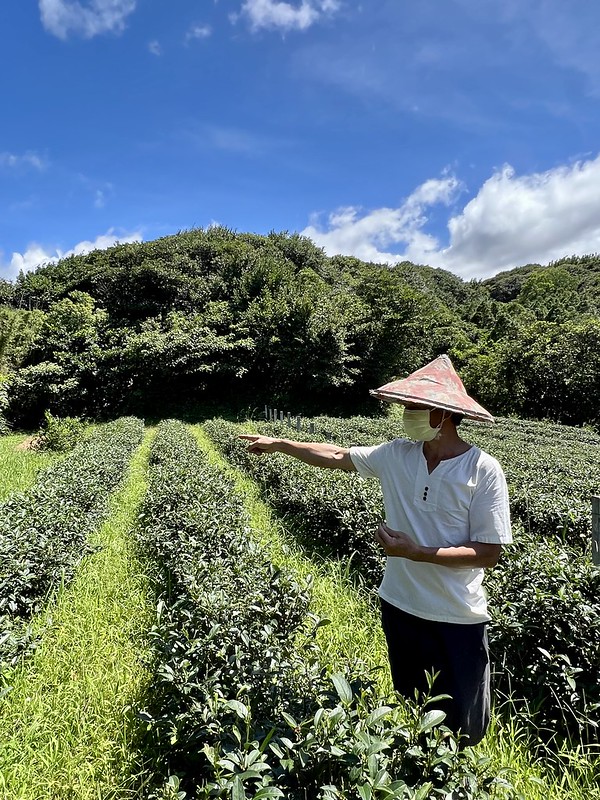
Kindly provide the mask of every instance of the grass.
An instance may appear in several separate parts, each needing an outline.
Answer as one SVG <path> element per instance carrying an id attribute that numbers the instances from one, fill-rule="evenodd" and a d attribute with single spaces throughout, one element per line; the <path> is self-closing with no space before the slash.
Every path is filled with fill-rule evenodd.
<path id="1" fill-rule="evenodd" d="M 135 763 L 134 720 L 130 710 L 144 693 L 149 677 L 143 663 L 146 637 L 154 616 L 148 585 L 130 535 L 146 486 L 146 468 L 151 432 L 147 432 L 144 441 L 132 459 L 126 484 L 112 497 L 112 515 L 97 533 L 96 543 L 102 548 L 84 560 L 73 583 L 60 591 L 55 601 L 34 624 L 43 631 L 42 644 L 33 657 L 24 661 L 11 677 L 12 691 L 0 700 L 0 799 L 5 800 L 104 800 L 139 796 L 139 765 Z"/>
<path id="2" fill-rule="evenodd" d="M 23 434 L 12 434 L 0 437 L 0 501 L 4 500 L 11 492 L 22 491 L 30 487 L 35 481 L 40 470 L 44 468 L 62 456 L 56 453 L 36 451 L 27 449 L 19 449 L 29 438 Z"/>
<path id="3" fill-rule="evenodd" d="M 199 425 L 193 429 L 201 446 L 215 463 L 235 479 L 237 489 L 245 498 L 250 514 L 253 534 L 269 555 L 273 563 L 293 571 L 300 577 L 313 579 L 313 612 L 330 620 L 331 624 L 319 630 L 318 640 L 324 660 L 334 671 L 337 665 L 360 659 L 378 673 L 379 684 L 382 694 L 389 694 L 391 686 L 387 664 L 386 644 L 379 622 L 373 595 L 353 588 L 349 583 L 348 565 L 334 561 L 315 562 L 306 556 L 282 522 L 261 498 L 257 484 L 230 465 L 217 453 L 212 443 Z M 507 777 L 521 794 L 523 800 L 600 800 L 600 762 L 588 751 L 576 748 L 562 751 L 543 763 L 533 758 L 531 733 L 514 722 L 501 720 L 494 715 L 486 738 L 477 748 L 477 754 L 489 758 L 491 771 L 497 774 L 506 771 Z"/>

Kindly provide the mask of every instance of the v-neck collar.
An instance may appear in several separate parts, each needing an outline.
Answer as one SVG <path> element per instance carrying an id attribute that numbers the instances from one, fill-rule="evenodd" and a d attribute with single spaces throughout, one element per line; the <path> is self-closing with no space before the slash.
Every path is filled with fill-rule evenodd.
<path id="1" fill-rule="evenodd" d="M 456 460 L 461 458 L 469 453 L 473 450 L 474 445 L 469 445 L 468 449 L 461 453 L 457 454 L 457 455 L 442 459 L 429 471 L 429 465 L 424 450 L 425 442 L 423 442 L 421 449 L 421 456 L 425 466 L 428 475 L 432 475 L 436 471 L 438 470 L 441 465 L 452 462 L 456 462 Z"/>

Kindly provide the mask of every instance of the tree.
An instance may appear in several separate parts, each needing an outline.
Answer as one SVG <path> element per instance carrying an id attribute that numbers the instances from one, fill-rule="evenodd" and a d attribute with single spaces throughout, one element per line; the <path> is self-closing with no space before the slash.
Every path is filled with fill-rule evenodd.
<path id="1" fill-rule="evenodd" d="M 537 319 L 552 322 L 559 322 L 572 318 L 577 315 L 580 307 L 579 282 L 575 276 L 562 267 L 548 267 L 543 270 L 531 274 L 524 283 L 518 296 L 518 301 L 524 308 L 529 309 L 534 313 Z"/>

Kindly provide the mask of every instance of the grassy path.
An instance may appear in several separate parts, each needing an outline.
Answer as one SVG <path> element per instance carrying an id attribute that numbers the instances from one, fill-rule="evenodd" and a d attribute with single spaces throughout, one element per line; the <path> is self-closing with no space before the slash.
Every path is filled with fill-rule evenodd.
<path id="1" fill-rule="evenodd" d="M 72 585 L 62 591 L 37 625 L 47 625 L 41 648 L 14 673 L 13 690 L 0 701 L 0 800 L 105 800 L 140 796 L 135 787 L 132 734 L 134 722 L 128 709 L 143 692 L 148 678 L 142 660 L 147 632 L 153 621 L 154 609 L 149 606 L 148 584 L 136 556 L 130 533 L 146 488 L 146 467 L 152 432 L 147 431 L 143 442 L 133 458 L 125 485 L 113 496 L 110 518 L 96 535 L 100 550 L 84 560 Z"/>
<path id="2" fill-rule="evenodd" d="M 387 665 L 386 646 L 372 598 L 360 594 L 350 586 L 345 571 L 339 563 L 324 561 L 318 564 L 308 558 L 286 531 L 283 523 L 260 497 L 260 489 L 255 482 L 230 465 L 216 450 L 212 442 L 200 426 L 194 426 L 194 430 L 200 445 L 217 465 L 235 480 L 237 489 L 245 498 L 251 517 L 252 532 L 274 563 L 292 570 L 301 577 L 313 576 L 313 595 L 312 610 L 318 615 L 329 618 L 332 624 L 319 630 L 318 639 L 325 662 L 335 669 L 336 665 L 359 658 L 374 669 L 379 669 L 379 683 L 382 694 L 387 694 L 391 688 Z M 527 745 L 527 738 L 523 731 L 506 725 L 494 718 L 487 736 L 476 750 L 481 756 L 490 759 L 494 771 L 508 770 L 508 777 L 522 794 L 523 800 L 600 800 L 598 767 L 588 756 L 575 752 L 562 754 L 555 774 L 545 773 L 543 764 L 534 762 Z"/>
<path id="3" fill-rule="evenodd" d="M 23 448 L 28 438 L 23 434 L 12 434 L 0 437 L 0 502 L 6 498 L 11 492 L 25 490 L 34 483 L 39 471 L 64 455 L 55 453 L 34 451 Z"/>

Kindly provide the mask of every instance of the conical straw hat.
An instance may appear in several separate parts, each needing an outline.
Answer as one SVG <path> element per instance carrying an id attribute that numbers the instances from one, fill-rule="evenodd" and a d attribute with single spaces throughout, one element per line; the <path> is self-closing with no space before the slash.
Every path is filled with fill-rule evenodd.
<path id="1" fill-rule="evenodd" d="M 441 355 L 425 366 L 417 370 L 405 378 L 388 383 L 375 390 L 371 390 L 370 394 L 378 399 L 389 402 L 421 404 L 464 415 L 465 417 L 484 422 L 494 422 L 493 416 L 473 399 L 467 393 L 461 380 L 447 355 Z"/>

